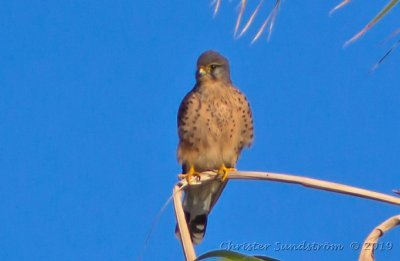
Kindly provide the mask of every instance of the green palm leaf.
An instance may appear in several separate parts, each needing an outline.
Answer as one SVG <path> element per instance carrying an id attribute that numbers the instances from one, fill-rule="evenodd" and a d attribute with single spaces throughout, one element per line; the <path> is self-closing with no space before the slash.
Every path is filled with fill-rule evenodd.
<path id="1" fill-rule="evenodd" d="M 278 259 L 270 258 L 271 257 L 257 256 L 249 256 L 239 253 L 231 251 L 223 250 L 214 250 L 216 251 L 211 251 L 204 254 L 197 258 L 195 261 L 206 260 L 204 259 L 215 258 L 222 258 L 219 260 L 228 261 L 279 261 Z"/>

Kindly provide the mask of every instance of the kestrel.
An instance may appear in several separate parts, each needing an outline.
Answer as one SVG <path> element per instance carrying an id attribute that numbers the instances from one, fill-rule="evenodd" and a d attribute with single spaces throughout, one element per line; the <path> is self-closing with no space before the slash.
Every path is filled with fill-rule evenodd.
<path id="1" fill-rule="evenodd" d="M 180 105 L 178 113 L 178 125 L 179 143 L 177 152 L 178 160 L 182 165 L 183 176 L 189 180 L 200 172 L 211 170 L 217 170 L 223 177 L 198 185 L 190 185 L 186 188 L 183 202 L 183 206 L 191 237 L 194 244 L 200 243 L 205 235 L 208 215 L 218 199 L 227 183 L 226 177 L 229 170 L 233 169 L 244 146 L 250 147 L 253 139 L 253 121 L 250 106 L 245 96 L 231 83 L 229 61 L 217 52 L 211 51 L 206 51 L 197 59 L 196 83 L 194 87 L 184 98 Z"/>

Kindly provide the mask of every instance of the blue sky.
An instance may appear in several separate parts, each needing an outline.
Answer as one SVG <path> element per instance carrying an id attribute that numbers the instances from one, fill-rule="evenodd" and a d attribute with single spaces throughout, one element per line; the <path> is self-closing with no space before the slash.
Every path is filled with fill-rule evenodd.
<path id="1" fill-rule="evenodd" d="M 214 18 L 208 1 L 16 1 L 0 3 L 0 260 L 136 260 L 156 214 L 170 195 L 180 169 L 176 159 L 177 132 L 176 115 L 180 100 L 194 85 L 195 61 L 201 52 L 213 48 L 230 59 L 233 82 L 247 95 L 253 110 L 255 126 L 255 142 L 252 148 L 243 152 L 238 164 L 238 169 L 291 173 L 348 184 L 387 193 L 400 186 L 399 166 L 400 140 L 400 95 L 399 54 L 397 49 L 373 75 L 367 72 L 393 43 L 379 44 L 396 29 L 398 13 L 396 9 L 359 41 L 343 50 L 342 44 L 364 26 L 382 8 L 382 3 L 353 2 L 330 18 L 327 12 L 340 1 L 283 2 L 270 43 L 263 38 L 253 45 L 249 44 L 257 28 L 253 27 L 242 39 L 234 40 L 232 35 L 236 14 L 236 2 L 223 1 L 219 14 Z M 222 243 L 296 244 L 306 242 L 343 244 L 343 251 L 242 251 L 247 254 L 262 254 L 285 260 L 357 260 L 358 252 L 351 249 L 351 242 L 362 242 L 372 228 L 387 218 L 399 213 L 396 206 L 291 185 L 267 182 L 231 181 L 210 217 L 206 239 L 196 250 L 198 254 L 221 247 Z M 173 209 L 169 204 L 154 230 L 143 256 L 144 260 L 182 260 L 182 254 L 173 232 L 175 224 Z M 397 231 L 392 231 L 381 241 L 393 245 L 393 250 L 377 251 L 380 260 L 397 260 L 400 253 Z M 272 1 L 262 11 L 265 16 Z M 259 16 L 256 25 L 263 21 Z"/>

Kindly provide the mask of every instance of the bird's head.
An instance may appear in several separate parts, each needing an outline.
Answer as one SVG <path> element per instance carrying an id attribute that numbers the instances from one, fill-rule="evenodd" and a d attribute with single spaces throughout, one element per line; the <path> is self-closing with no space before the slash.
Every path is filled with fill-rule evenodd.
<path id="1" fill-rule="evenodd" d="M 230 83 L 231 82 L 230 75 L 229 63 L 227 59 L 218 53 L 210 50 L 203 53 L 198 58 L 197 62 L 196 81 L 200 82 L 212 80 L 213 81 L 222 81 Z"/>

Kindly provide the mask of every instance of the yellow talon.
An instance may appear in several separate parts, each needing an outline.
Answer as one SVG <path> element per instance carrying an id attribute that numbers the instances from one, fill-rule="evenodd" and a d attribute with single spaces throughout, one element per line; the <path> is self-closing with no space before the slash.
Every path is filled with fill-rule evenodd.
<path id="1" fill-rule="evenodd" d="M 224 165 L 226 164 L 222 164 L 218 171 L 218 175 L 222 175 L 222 176 L 221 180 L 224 181 L 227 179 L 228 175 L 228 174 L 231 170 L 232 172 L 237 170 L 234 168 L 228 168 Z"/>
<path id="2" fill-rule="evenodd" d="M 197 180 L 200 180 L 201 176 L 200 177 L 200 173 L 196 172 L 194 169 L 193 165 L 191 165 L 188 172 L 184 174 L 180 174 L 179 173 L 178 178 L 182 180 L 182 179 L 186 179 L 187 182 L 190 186 L 192 178 L 195 177 L 196 177 Z"/>

